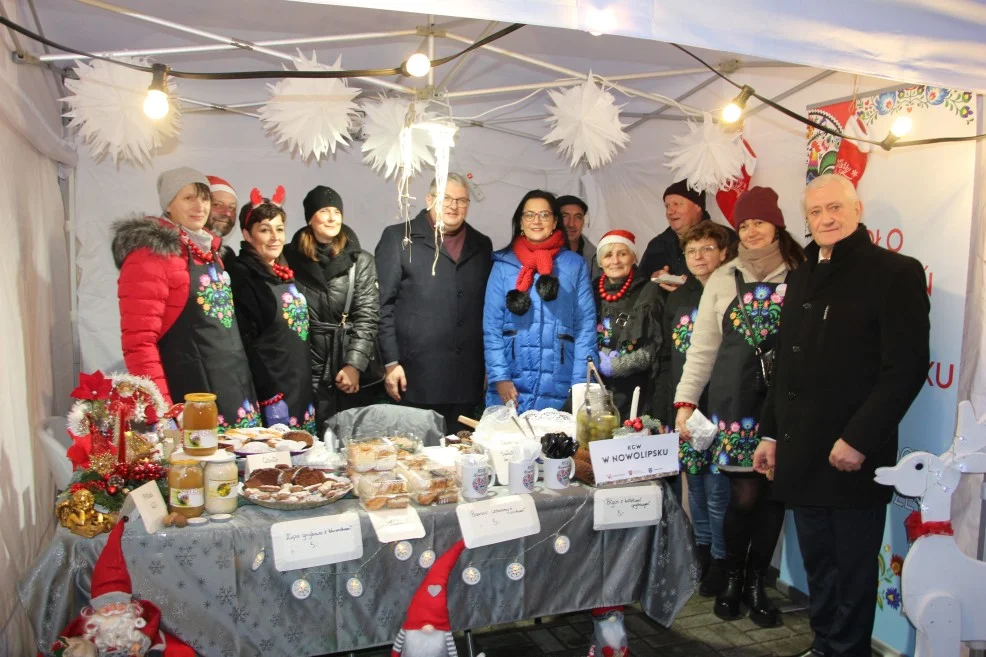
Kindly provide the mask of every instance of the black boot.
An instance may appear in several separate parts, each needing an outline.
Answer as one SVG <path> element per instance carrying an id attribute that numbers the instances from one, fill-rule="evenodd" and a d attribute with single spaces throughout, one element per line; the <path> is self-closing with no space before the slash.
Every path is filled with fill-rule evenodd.
<path id="1" fill-rule="evenodd" d="M 765 628 L 775 627 L 781 624 L 779 611 L 768 597 L 764 587 L 764 574 L 753 571 L 748 574 L 743 594 L 744 602 L 750 607 L 750 620 L 760 627 Z"/>
<path id="2" fill-rule="evenodd" d="M 736 620 L 742 617 L 741 603 L 743 596 L 743 587 L 742 570 L 730 564 L 726 579 L 726 585 L 724 589 L 716 598 L 714 612 L 717 617 L 729 621 Z"/>
<path id="3" fill-rule="evenodd" d="M 727 582 L 727 567 L 725 559 L 713 559 L 709 569 L 701 583 L 699 590 L 700 595 L 707 597 L 718 596 L 726 588 Z"/>
<path id="4" fill-rule="evenodd" d="M 698 564 L 700 568 L 700 576 L 699 581 L 704 581 L 705 578 L 709 569 L 712 558 L 711 555 L 711 546 L 707 544 L 696 544 L 696 553 Z"/>

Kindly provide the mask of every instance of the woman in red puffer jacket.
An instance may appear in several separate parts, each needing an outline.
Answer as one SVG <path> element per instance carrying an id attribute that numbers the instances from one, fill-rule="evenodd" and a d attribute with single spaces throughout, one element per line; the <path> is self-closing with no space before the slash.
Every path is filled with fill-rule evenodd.
<path id="1" fill-rule="evenodd" d="M 169 403 L 180 403 L 188 392 L 210 392 L 217 395 L 221 427 L 246 427 L 260 424 L 250 371 L 236 323 L 229 277 L 217 252 L 222 240 L 203 229 L 211 208 L 208 179 L 196 170 L 184 167 L 163 172 L 158 178 L 157 186 L 164 217 L 129 218 L 114 224 L 113 254 L 120 271 L 118 282 L 123 354 L 129 372 L 151 378 Z"/>

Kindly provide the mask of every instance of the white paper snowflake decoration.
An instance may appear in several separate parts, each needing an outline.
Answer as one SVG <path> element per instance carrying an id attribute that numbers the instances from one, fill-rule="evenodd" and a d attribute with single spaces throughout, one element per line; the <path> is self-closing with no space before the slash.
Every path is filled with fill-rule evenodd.
<path id="1" fill-rule="evenodd" d="M 358 88 L 349 88 L 343 78 L 296 79 L 289 78 L 268 86 L 271 92 L 271 99 L 258 111 L 266 129 L 275 136 L 277 142 L 286 144 L 289 150 L 298 152 L 305 160 L 313 156 L 317 161 L 329 152 L 335 153 L 337 144 L 347 144 L 350 124 L 358 108 L 353 99 L 361 92 Z M 299 51 L 298 60 L 295 64 L 297 70 L 341 70 L 341 55 L 332 66 L 318 63 L 314 52 L 311 59 L 306 59 Z"/>
<path id="2" fill-rule="evenodd" d="M 425 164 L 434 166 L 434 158 L 429 148 L 429 140 L 420 135 L 414 140 L 408 125 L 408 113 L 412 111 L 411 124 L 415 114 L 421 111 L 420 105 L 412 109 L 412 102 L 396 98 L 381 96 L 377 102 L 368 102 L 361 105 L 365 115 L 363 127 L 365 138 L 361 149 L 364 154 L 363 162 L 369 166 L 376 172 L 389 179 L 395 174 L 400 175 L 403 168 L 408 176 L 417 174 Z"/>
<path id="3" fill-rule="evenodd" d="M 435 152 L 435 175 L 436 191 L 433 203 L 433 207 L 437 208 L 435 215 L 437 219 L 435 227 L 435 255 L 432 268 L 432 276 L 436 275 L 436 270 L 441 244 L 444 238 L 444 227 L 443 214 L 445 191 L 447 182 L 451 150 L 454 145 L 454 137 L 458 128 L 449 120 L 437 119 L 413 124 L 412 138 L 417 139 L 416 133 L 425 132 L 430 136 L 431 144 Z"/>
<path id="4" fill-rule="evenodd" d="M 149 161 L 153 151 L 178 134 L 181 116 L 179 107 L 173 102 L 169 112 L 164 118 L 154 121 L 145 115 L 143 105 L 154 74 L 100 60 L 90 62 L 79 62 L 76 69 L 79 80 L 67 79 L 64 84 L 73 94 L 63 99 L 71 109 L 64 116 L 71 118 L 68 128 L 77 128 L 81 139 L 88 144 L 95 160 L 109 155 L 115 162 L 126 161 L 139 166 Z M 142 58 L 120 60 L 148 67 L 150 62 Z M 169 96 L 176 98 L 175 85 L 168 80 Z"/>
<path id="5" fill-rule="evenodd" d="M 677 148 L 664 153 L 671 160 L 666 164 L 674 173 L 675 180 L 687 179 L 690 187 L 696 191 L 714 194 L 721 189 L 730 187 L 741 175 L 741 170 L 746 158 L 746 151 L 741 142 L 741 132 L 726 132 L 719 123 L 714 121 L 710 113 L 704 113 L 702 123 L 688 121 L 688 134 L 673 137 L 672 142 Z"/>
<path id="6" fill-rule="evenodd" d="M 613 95 L 605 91 L 594 82 L 590 72 L 590 77 L 584 84 L 559 91 L 548 91 L 553 104 L 546 107 L 552 116 L 546 120 L 552 125 L 552 130 L 541 140 L 546 144 L 558 142 L 558 149 L 562 154 L 571 158 L 571 166 L 575 167 L 584 156 L 590 168 L 597 168 L 610 162 L 619 148 L 623 147 L 629 139 L 619 118 L 621 106 L 616 105 Z"/>

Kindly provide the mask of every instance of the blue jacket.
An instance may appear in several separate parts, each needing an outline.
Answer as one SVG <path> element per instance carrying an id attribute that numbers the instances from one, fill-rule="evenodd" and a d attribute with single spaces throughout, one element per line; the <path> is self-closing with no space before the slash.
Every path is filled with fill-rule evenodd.
<path id="1" fill-rule="evenodd" d="M 533 409 L 562 408 L 572 384 L 585 381 L 586 358 L 590 356 L 598 362 L 595 306 L 586 259 L 565 248 L 555 256 L 552 274 L 559 279 L 559 290 L 557 298 L 549 302 L 542 301 L 533 284 L 530 289 L 531 307 L 524 315 L 515 315 L 506 308 L 506 293 L 514 288 L 521 266 L 511 247 L 493 253 L 493 266 L 486 290 L 483 327 L 486 365 L 489 379 L 487 406 L 502 404 L 495 387 L 497 381 L 513 381 L 519 394 L 517 412 Z"/>

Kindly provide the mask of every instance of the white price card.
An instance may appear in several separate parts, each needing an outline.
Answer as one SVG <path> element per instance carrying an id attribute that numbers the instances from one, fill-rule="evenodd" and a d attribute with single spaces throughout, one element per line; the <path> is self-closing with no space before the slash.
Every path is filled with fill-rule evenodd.
<path id="1" fill-rule="evenodd" d="M 678 449 L 678 433 L 636 436 L 607 440 L 589 442 L 590 455 L 597 486 L 632 480 L 652 479 L 677 474 L 679 470 Z"/>
<path id="2" fill-rule="evenodd" d="M 292 466 L 291 456 L 289 452 L 283 451 L 275 451 L 277 452 L 249 455 L 246 458 L 245 477 L 248 478 L 254 470 L 268 468 L 273 468 L 280 464 Z"/>
<path id="3" fill-rule="evenodd" d="M 347 512 L 336 515 L 316 517 L 276 523 L 271 526 L 271 534 L 275 567 L 279 571 L 286 571 L 332 564 L 361 558 L 363 554 L 363 546 L 359 515 L 355 512 Z"/>
<path id="4" fill-rule="evenodd" d="M 538 533 L 540 532 L 540 523 L 533 497 L 529 495 L 511 495 L 476 502 L 458 505 L 456 511 L 465 544 L 470 549 L 507 541 Z"/>
<path id="5" fill-rule="evenodd" d="M 595 531 L 654 525 L 659 523 L 662 516 L 663 492 L 661 487 L 652 483 L 647 483 L 642 485 L 632 485 L 618 488 L 598 489 L 594 492 L 594 509 L 593 524 Z"/>
<path id="6" fill-rule="evenodd" d="M 417 511 L 410 506 L 402 509 L 386 509 L 367 512 L 378 539 L 382 543 L 388 543 L 406 540 L 422 538 L 426 533 Z"/>
<path id="7" fill-rule="evenodd" d="M 128 516 L 131 522 L 139 516 L 143 523 L 147 533 L 156 533 L 162 529 L 164 520 L 168 513 L 167 507 L 156 481 L 150 481 L 131 491 L 127 497 L 121 510 L 121 516 Z"/>

